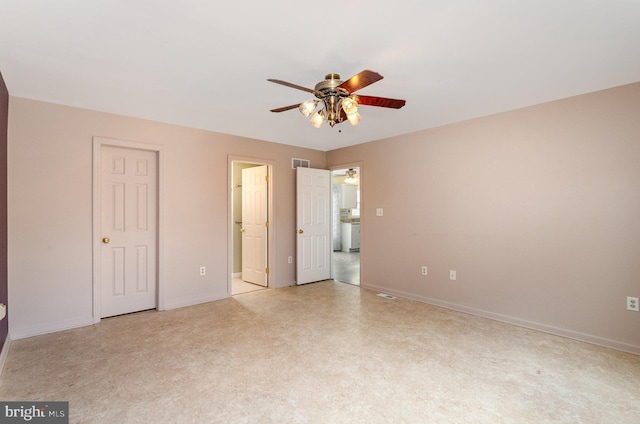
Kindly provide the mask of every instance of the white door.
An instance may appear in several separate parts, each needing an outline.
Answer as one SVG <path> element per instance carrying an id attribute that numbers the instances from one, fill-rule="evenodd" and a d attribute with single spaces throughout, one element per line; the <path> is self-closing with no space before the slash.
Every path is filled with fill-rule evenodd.
<path id="1" fill-rule="evenodd" d="M 297 167 L 297 256 L 297 272 L 296 279 L 298 285 L 318 281 L 326 280 L 331 278 L 331 208 L 331 182 L 330 171 L 325 170 Z"/>
<path id="2" fill-rule="evenodd" d="M 100 256 L 101 316 L 106 317 L 149 309 L 157 307 L 156 293 L 157 289 L 157 179 L 157 152 L 108 146 L 103 146 L 101 150 L 100 179 L 100 201 L 101 243 Z"/>
<path id="3" fill-rule="evenodd" d="M 242 280 L 267 287 L 267 265 L 268 221 L 268 166 L 259 166 L 242 169 Z"/>

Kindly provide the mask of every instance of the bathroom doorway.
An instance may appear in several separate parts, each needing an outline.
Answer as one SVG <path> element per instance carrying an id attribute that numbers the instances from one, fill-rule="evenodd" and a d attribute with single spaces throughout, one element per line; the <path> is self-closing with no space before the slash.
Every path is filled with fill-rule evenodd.
<path id="1" fill-rule="evenodd" d="M 231 165 L 231 190 L 232 270 L 229 292 L 232 296 L 265 289 L 270 285 L 269 270 L 270 225 L 271 209 L 270 205 L 271 181 L 269 176 L 272 172 L 271 165 L 263 162 L 248 160 L 232 160 Z M 263 183 L 257 183 L 258 179 Z M 252 212 L 248 213 L 249 208 Z"/>

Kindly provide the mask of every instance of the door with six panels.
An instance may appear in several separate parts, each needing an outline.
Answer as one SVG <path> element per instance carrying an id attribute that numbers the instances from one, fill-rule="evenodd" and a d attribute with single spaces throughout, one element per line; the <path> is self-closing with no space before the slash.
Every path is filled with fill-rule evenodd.
<path id="1" fill-rule="evenodd" d="M 157 237 L 158 165 L 157 152 L 137 149 L 107 146 L 101 146 L 100 165 L 100 217 L 101 237 L 100 260 L 100 316 L 106 317 L 144 310 L 157 308 Z"/>

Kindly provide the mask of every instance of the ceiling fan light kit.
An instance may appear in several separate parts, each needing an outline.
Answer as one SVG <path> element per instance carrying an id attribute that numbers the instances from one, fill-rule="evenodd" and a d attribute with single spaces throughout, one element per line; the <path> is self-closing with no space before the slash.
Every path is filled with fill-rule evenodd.
<path id="1" fill-rule="evenodd" d="M 274 109 L 270 112 L 281 112 L 296 108 L 306 117 L 310 117 L 310 124 L 319 129 L 326 120 L 331 127 L 347 120 L 353 125 L 357 125 L 360 121 L 359 105 L 366 105 L 399 109 L 405 105 L 405 100 L 368 96 L 355 95 L 354 92 L 382 79 L 380 74 L 369 70 L 365 70 L 346 81 L 340 80 L 340 75 L 336 73 L 327 74 L 324 80 L 318 83 L 311 89 L 284 81 L 275 79 L 268 79 L 268 81 L 304 91 L 314 94 L 318 100 L 308 100 L 302 103 Z M 320 104 L 320 109 L 316 110 Z"/>

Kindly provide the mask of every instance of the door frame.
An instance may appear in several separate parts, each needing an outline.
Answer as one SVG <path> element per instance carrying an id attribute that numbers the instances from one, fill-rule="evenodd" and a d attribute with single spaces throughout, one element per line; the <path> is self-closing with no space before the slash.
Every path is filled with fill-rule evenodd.
<path id="1" fill-rule="evenodd" d="M 93 322 L 98 324 L 101 320 L 100 301 L 100 263 L 101 241 L 101 218 L 100 197 L 101 155 L 102 147 L 115 147 L 151 151 L 156 153 L 157 159 L 157 241 L 156 264 L 157 279 L 156 296 L 156 310 L 165 310 L 164 293 L 164 272 L 161 260 L 164 256 L 164 163 L 164 153 L 161 145 L 98 137 L 93 137 L 93 220 L 92 245 L 93 267 L 92 283 L 93 297 Z"/>
<path id="2" fill-rule="evenodd" d="M 267 235 L 268 239 L 267 248 L 267 266 L 270 270 L 267 276 L 267 284 L 266 288 L 272 288 L 276 273 L 275 259 L 275 233 L 276 229 L 275 216 L 273 211 L 274 173 L 275 160 L 261 158 L 232 155 L 228 155 L 227 178 L 228 195 L 227 202 L 228 207 L 227 216 L 227 293 L 230 298 L 232 295 L 233 273 L 233 230 L 234 226 L 233 213 L 233 162 L 268 166 L 267 167 L 269 179 L 268 186 L 268 204 L 267 209 L 269 224 Z"/>
<path id="3" fill-rule="evenodd" d="M 363 287 L 363 263 L 362 246 L 363 234 L 362 236 L 363 218 L 366 223 L 363 212 L 364 208 L 364 193 L 363 186 L 364 180 L 363 162 L 361 161 L 347 163 L 329 166 L 328 168 L 333 175 L 333 171 L 352 168 L 359 168 L 359 175 L 360 181 L 359 185 L 360 189 L 360 251 L 359 259 L 360 275 L 359 287 Z M 334 269 L 333 262 L 333 250 L 332 252 L 331 265 L 332 271 L 331 278 L 334 279 L 333 273 Z M 330 183 L 333 191 L 333 177 Z M 332 227 L 334 224 L 332 216 Z M 332 228 L 332 235 L 333 233 L 333 226 Z"/>

